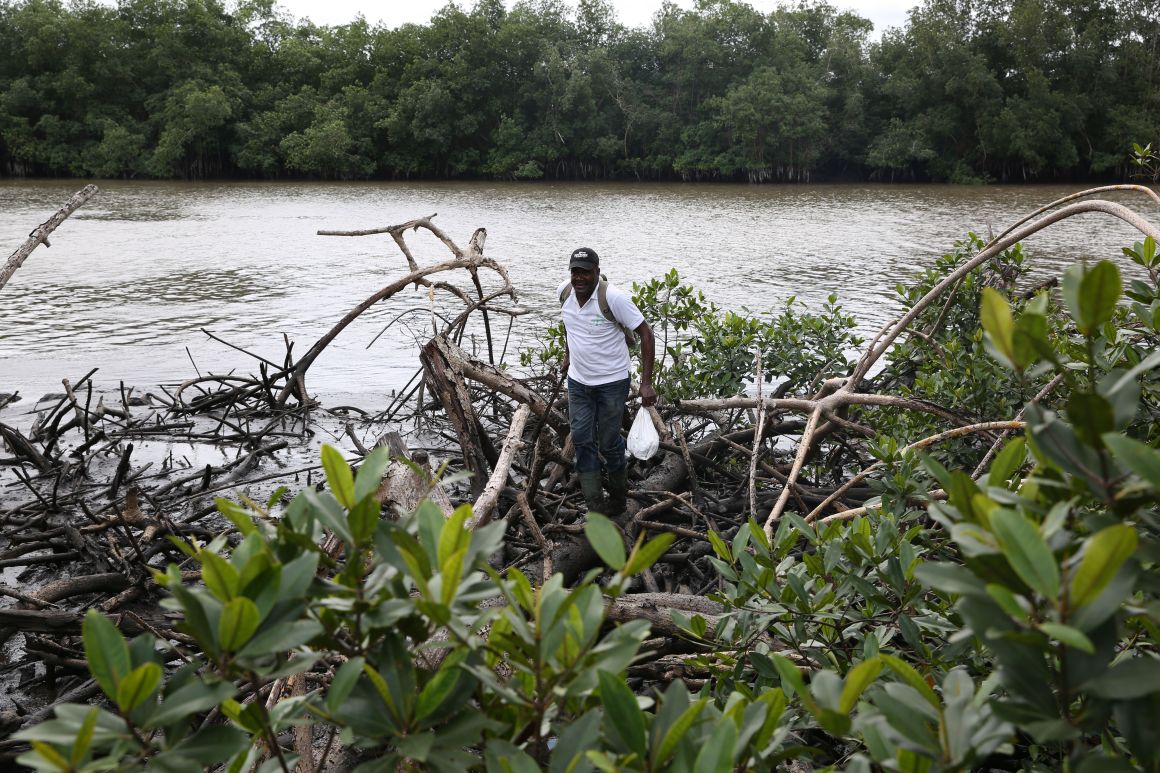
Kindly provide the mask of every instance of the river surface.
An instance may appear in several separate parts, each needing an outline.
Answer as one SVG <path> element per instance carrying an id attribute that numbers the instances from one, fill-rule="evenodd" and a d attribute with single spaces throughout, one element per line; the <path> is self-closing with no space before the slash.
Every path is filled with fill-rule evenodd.
<path id="1" fill-rule="evenodd" d="M 283 360 L 285 335 L 300 354 L 356 304 L 406 272 L 405 259 L 387 234 L 354 238 L 317 236 L 318 229 L 351 230 L 388 226 L 431 214 L 452 239 L 464 246 L 476 227 L 487 227 L 486 253 L 505 264 L 529 314 L 517 319 L 504 362 L 515 363 L 515 349 L 545 327 L 559 308 L 554 289 L 566 276 L 567 253 L 581 245 L 597 249 L 610 280 L 625 287 L 673 269 L 724 308 L 768 311 L 794 295 L 814 309 L 833 292 L 869 334 L 899 310 L 892 288 L 931 262 L 968 231 L 998 233 L 1016 219 L 1077 188 L 866 185 L 764 186 L 666 184 L 366 183 L 190 183 L 103 181 L 98 195 L 69 218 L 0 291 L 0 392 L 21 391 L 24 405 L 99 366 L 94 381 L 100 389 L 115 389 L 120 381 L 145 389 L 209 372 L 256 371 L 256 361 L 205 336 L 203 329 L 270 360 Z M 402 387 L 418 367 L 417 348 L 432 326 L 427 292 L 408 290 L 364 314 L 333 343 L 311 369 L 307 387 L 328 405 L 350 397 L 367 407 L 381 405 L 391 389 Z M 1129 226 L 1108 216 L 1080 215 L 1026 242 L 1034 275 L 1045 277 L 1082 257 L 1122 259 L 1120 248 L 1141 238 Z M 0 180 L 0 260 L 11 254 L 32 230 L 60 207 L 84 182 Z M 420 264 L 451 257 L 440 242 L 422 233 L 409 237 Z M 1156 220 L 1149 201 L 1136 193 L 1111 197 Z M 505 321 L 497 323 L 497 358 L 508 331 Z"/>

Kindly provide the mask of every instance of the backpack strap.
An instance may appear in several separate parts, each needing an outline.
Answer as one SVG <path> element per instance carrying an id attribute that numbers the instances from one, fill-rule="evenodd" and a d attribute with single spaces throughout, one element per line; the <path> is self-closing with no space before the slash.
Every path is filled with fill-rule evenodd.
<path id="1" fill-rule="evenodd" d="M 616 319 L 614 314 L 611 309 L 607 295 L 608 281 L 602 276 L 602 280 L 597 289 L 597 297 L 599 308 L 602 314 L 606 319 L 615 324 L 622 327 Z"/>
<path id="2" fill-rule="evenodd" d="M 607 295 L 609 284 L 606 276 L 600 273 L 600 282 L 597 289 L 597 299 L 599 308 L 603 317 L 618 327 L 624 335 L 626 342 L 630 348 L 636 345 L 636 334 L 617 319 L 610 306 Z M 570 283 L 558 294 L 561 307 L 574 291 Z"/>
<path id="3" fill-rule="evenodd" d="M 608 283 L 602 274 L 602 281 L 598 288 L 597 294 L 599 306 L 603 316 L 617 327 L 622 333 L 625 339 L 627 346 L 631 349 L 638 344 L 636 333 L 618 320 L 612 310 L 608 301 L 607 294 Z"/>

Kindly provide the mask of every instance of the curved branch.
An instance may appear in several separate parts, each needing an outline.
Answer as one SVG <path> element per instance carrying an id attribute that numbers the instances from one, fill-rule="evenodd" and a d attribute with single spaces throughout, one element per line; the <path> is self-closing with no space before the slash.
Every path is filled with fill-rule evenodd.
<path id="1" fill-rule="evenodd" d="M 1071 204 L 1027 225 L 1014 229 L 1009 229 L 1004 237 L 997 239 L 968 262 L 948 275 L 933 288 L 906 313 L 881 340 L 862 357 L 844 389 L 853 390 L 878 359 L 882 357 L 901 333 L 932 303 L 949 287 L 975 268 L 987 262 L 1008 248 L 1050 225 L 1076 215 L 1091 212 L 1099 212 L 1120 218 L 1142 233 L 1160 241 L 1160 229 L 1150 223 L 1123 205 L 1103 200 L 1095 200 Z"/>
<path id="2" fill-rule="evenodd" d="M 777 501 L 767 518 L 764 528 L 766 534 L 771 540 L 773 533 L 773 525 L 780 517 L 807 457 L 809 453 L 813 438 L 823 407 L 819 404 L 810 414 L 805 427 L 793 465 Z"/>
<path id="3" fill-rule="evenodd" d="M 997 430 L 1011 431 L 1025 428 L 1025 421 L 1005 421 L 983 422 L 949 430 L 924 438 L 901 449 L 900 453 L 920 449 L 944 440 L 980 432 L 987 432 Z M 880 460 L 866 468 L 841 485 L 830 494 L 803 519 L 810 523 L 823 511 L 853 487 L 867 478 L 874 471 L 884 465 Z"/>
<path id="4" fill-rule="evenodd" d="M 1012 225 L 998 236 L 990 241 L 993 243 L 1005 237 L 1015 229 L 1032 220 L 1041 214 L 1069 202 L 1099 193 L 1115 191 L 1132 191 L 1144 193 L 1150 197 L 1156 205 L 1160 208 L 1160 195 L 1146 186 L 1130 184 L 1118 184 L 1089 189 L 1065 196 L 1029 214 Z"/>
<path id="5" fill-rule="evenodd" d="M 277 403 L 282 406 L 296 389 L 296 384 L 300 385 L 308 368 L 343 329 L 369 308 L 380 301 L 388 298 L 408 286 L 430 275 L 451 270 L 484 266 L 494 270 L 510 285 L 506 270 L 498 263 L 488 258 L 478 257 L 469 257 L 456 259 L 418 269 L 379 290 L 350 311 L 327 333 L 314 344 L 306 354 L 295 363 L 292 373 L 292 377 L 277 397 Z M 298 396 L 304 403 L 307 399 L 305 393 Z"/>
<path id="6" fill-rule="evenodd" d="M 997 438 L 974 470 L 971 475 L 972 479 L 978 480 L 986 466 L 995 455 L 1005 438 L 1010 435 L 1011 430 L 1004 430 Z M 1061 373 L 1057 375 L 1032 398 L 1031 402 L 1037 404 L 1060 384 L 1064 381 L 1065 376 Z M 1015 422 L 1020 422 L 1026 410 L 1026 405 L 1015 416 Z"/>
<path id="7" fill-rule="evenodd" d="M 508 434 L 501 453 L 492 473 L 474 507 L 472 521 L 466 528 L 473 529 L 488 523 L 499 499 L 501 493 L 506 484 L 513 459 L 517 451 L 523 447 L 522 435 L 531 411 L 530 406 L 525 404 L 516 411 L 510 424 Z"/>

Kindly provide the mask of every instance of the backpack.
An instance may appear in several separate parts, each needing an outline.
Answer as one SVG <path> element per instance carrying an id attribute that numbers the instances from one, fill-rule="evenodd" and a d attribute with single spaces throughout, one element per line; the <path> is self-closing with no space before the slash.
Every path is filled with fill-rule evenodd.
<path id="1" fill-rule="evenodd" d="M 607 298 L 607 289 L 609 285 L 607 278 L 601 272 L 600 276 L 601 280 L 598 286 L 596 294 L 599 308 L 603 317 L 619 328 L 623 334 L 627 345 L 631 349 L 637 345 L 638 338 L 635 332 L 624 325 L 617 319 L 612 311 Z M 573 292 L 573 287 L 569 284 L 558 295 L 561 308 Z"/>

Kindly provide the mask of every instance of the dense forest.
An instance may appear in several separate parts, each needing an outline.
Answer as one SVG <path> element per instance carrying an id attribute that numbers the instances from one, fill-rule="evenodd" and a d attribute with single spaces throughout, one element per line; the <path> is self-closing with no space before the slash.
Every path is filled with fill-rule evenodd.
<path id="1" fill-rule="evenodd" d="M 431 177 L 795 181 L 850 179 L 1012 182 L 1124 178 L 1130 145 L 1160 139 L 1160 6 L 1150 0 L 930 0 L 913 10 L 906 25 L 874 38 L 870 21 L 821 2 L 787 5 L 767 15 L 733 0 L 700 0 L 692 11 L 663 3 L 647 28 L 625 28 L 604 0 L 523 0 L 509 10 L 501 0 L 478 0 L 469 11 L 450 3 L 426 24 L 389 29 L 357 20 L 333 28 L 295 20 L 270 0 L 120 0 L 113 5 L 84 0 L 0 0 L 0 175 L 180 178 L 370 178 Z"/>

